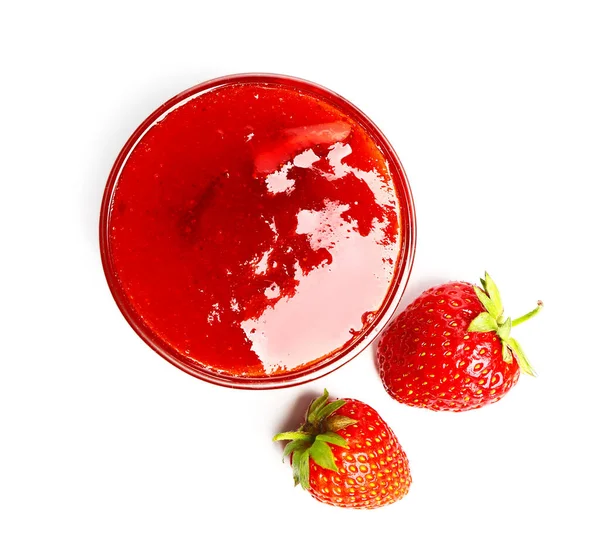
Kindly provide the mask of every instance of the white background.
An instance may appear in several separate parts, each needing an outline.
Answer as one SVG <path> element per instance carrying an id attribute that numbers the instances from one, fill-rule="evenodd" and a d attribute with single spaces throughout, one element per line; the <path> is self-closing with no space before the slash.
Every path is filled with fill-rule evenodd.
<path id="1" fill-rule="evenodd" d="M 1 542 L 57 542 L 334 541 L 483 541 L 598 541 L 598 392 L 599 366 L 597 317 L 600 155 L 600 47 L 597 1 L 411 2 L 226 2 L 105 2 L 11 2 L 2 8 L 1 54 L 0 333 L 0 538 Z M 540 377 L 525 377 L 499 404 L 465 414 L 437 413 L 402 406 L 385 395 L 369 351 L 317 383 L 275 392 L 234 391 L 206 384 L 179 371 L 151 351 L 126 324 L 109 294 L 101 268 L 97 239 L 98 214 L 104 183 L 121 146 L 141 121 L 167 98 L 208 78 L 249 70 L 283 73 L 315 81 L 345 96 L 368 114 L 386 133 L 402 159 L 413 188 L 418 218 L 418 254 L 402 308 L 424 288 L 449 279 L 476 281 L 486 268 L 500 286 L 508 313 L 517 317 L 543 299 L 546 309 L 517 333 Z M 326 386 L 334 396 L 354 397 L 373 405 L 394 429 L 409 456 L 414 480 L 409 495 L 400 502 L 376 511 L 345 511 L 322 505 L 293 485 L 289 466 L 280 461 L 281 446 L 270 441 L 272 434 L 297 423 L 309 399 Z"/>

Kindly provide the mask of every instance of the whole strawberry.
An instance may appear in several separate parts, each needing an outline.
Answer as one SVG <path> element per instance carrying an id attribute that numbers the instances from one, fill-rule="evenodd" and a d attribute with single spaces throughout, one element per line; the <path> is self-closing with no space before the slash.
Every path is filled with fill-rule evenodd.
<path id="1" fill-rule="evenodd" d="M 326 389 L 323 395 L 313 401 L 308 410 L 305 422 L 298 431 L 277 434 L 272 440 L 291 440 L 284 449 L 284 458 L 291 453 L 294 482 L 300 485 L 319 501 L 335 506 L 362 509 L 370 509 L 393 503 L 405 496 L 412 481 L 407 458 L 395 435 L 374 409 L 357 400 L 347 399 L 328 401 L 328 393 Z"/>
<path id="2" fill-rule="evenodd" d="M 380 374 L 385 388 L 393 398 L 408 405 L 442 411 L 467 411 L 498 401 L 517 383 L 521 371 L 535 375 L 519 343 L 510 336 L 511 328 L 529 319 L 541 309 L 542 303 L 538 301 L 538 308 L 515 320 L 504 316 L 501 299 L 496 285 L 487 273 L 482 281 L 483 289 L 464 282 L 451 282 L 427 290 L 402 312 L 385 331 L 378 346 L 377 357 Z"/>

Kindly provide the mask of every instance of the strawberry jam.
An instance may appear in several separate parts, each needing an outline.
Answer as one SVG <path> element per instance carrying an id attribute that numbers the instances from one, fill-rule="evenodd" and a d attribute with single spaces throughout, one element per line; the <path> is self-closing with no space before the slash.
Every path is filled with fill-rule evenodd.
<path id="1" fill-rule="evenodd" d="M 130 139 L 113 169 L 103 202 L 103 260 L 111 288 L 127 319 L 147 342 L 182 369 L 213 382 L 280 379 L 290 374 L 306 372 L 349 351 L 373 328 L 399 287 L 395 278 L 407 257 L 403 248 L 403 205 L 399 193 L 408 189 L 394 151 L 384 152 L 382 135 L 375 137 L 369 120 L 342 99 L 308 83 L 275 76 L 240 76 L 211 82 L 175 98 L 154 113 Z"/>

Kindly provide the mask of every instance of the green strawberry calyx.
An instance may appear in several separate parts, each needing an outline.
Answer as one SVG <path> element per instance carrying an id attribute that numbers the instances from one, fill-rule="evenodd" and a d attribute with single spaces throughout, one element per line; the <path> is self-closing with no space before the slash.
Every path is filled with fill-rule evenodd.
<path id="1" fill-rule="evenodd" d="M 279 433 L 273 437 L 273 441 L 290 441 L 286 446 L 283 452 L 283 460 L 291 453 L 293 474 L 295 486 L 300 484 L 303 489 L 309 489 L 309 480 L 310 460 L 314 461 L 319 467 L 337 472 L 338 470 L 330 444 L 344 448 L 348 448 L 348 443 L 336 432 L 358 422 L 346 416 L 334 414 L 347 402 L 343 400 L 328 402 L 329 394 L 325 388 L 323 395 L 312 401 L 307 412 L 305 423 L 296 431 Z"/>
<path id="2" fill-rule="evenodd" d="M 474 286 L 474 290 L 478 298 L 486 310 L 476 316 L 468 328 L 468 332 L 486 332 L 495 331 L 501 340 L 503 360 L 508 363 L 512 362 L 514 356 L 522 371 L 535 377 L 535 372 L 529 362 L 520 344 L 510 336 L 512 328 L 528 320 L 539 312 L 543 306 L 542 302 L 538 300 L 537 307 L 528 313 L 514 320 L 503 315 L 504 310 L 498 288 L 487 272 L 481 281 L 483 289 L 478 286 Z"/>

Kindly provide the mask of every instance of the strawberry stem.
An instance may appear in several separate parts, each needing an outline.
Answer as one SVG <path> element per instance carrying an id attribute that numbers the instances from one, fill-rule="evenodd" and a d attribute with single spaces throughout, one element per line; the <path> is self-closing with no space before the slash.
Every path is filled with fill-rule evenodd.
<path id="1" fill-rule="evenodd" d="M 310 461 L 325 469 L 337 472 L 337 468 L 334 455 L 331 449 L 331 445 L 343 448 L 348 448 L 348 442 L 336 432 L 342 429 L 357 423 L 357 421 L 343 415 L 339 415 L 335 412 L 345 404 L 345 400 L 328 401 L 330 396 L 325 388 L 323 395 L 312 401 L 307 413 L 306 422 L 296 431 L 278 433 L 273 437 L 273 441 L 279 441 L 286 440 L 290 441 L 284 449 L 284 458 L 291 454 L 294 482 L 301 485 L 305 489 L 309 488 L 309 467 Z"/>
<path id="2" fill-rule="evenodd" d="M 520 345 L 515 339 L 510 337 L 511 329 L 535 316 L 543 308 L 543 303 L 539 300 L 536 308 L 528 313 L 514 320 L 503 315 L 503 309 L 499 290 L 487 271 L 484 278 L 480 280 L 484 290 L 474 284 L 474 290 L 485 311 L 477 315 L 471 322 L 467 330 L 471 332 L 494 332 L 499 336 L 502 346 L 502 358 L 507 363 L 511 363 L 514 356 L 523 372 L 535 377 L 535 373 Z"/>
<path id="3" fill-rule="evenodd" d="M 525 322 L 537 314 L 543 308 L 543 304 L 542 300 L 537 302 L 537 307 L 531 311 L 524 315 L 512 321 L 512 327 L 516 326 L 524 322 Z"/>
<path id="4" fill-rule="evenodd" d="M 294 432 L 285 432 L 277 434 L 273 437 L 273 441 L 288 440 L 310 440 L 313 436 L 307 432 L 299 431 Z"/>

